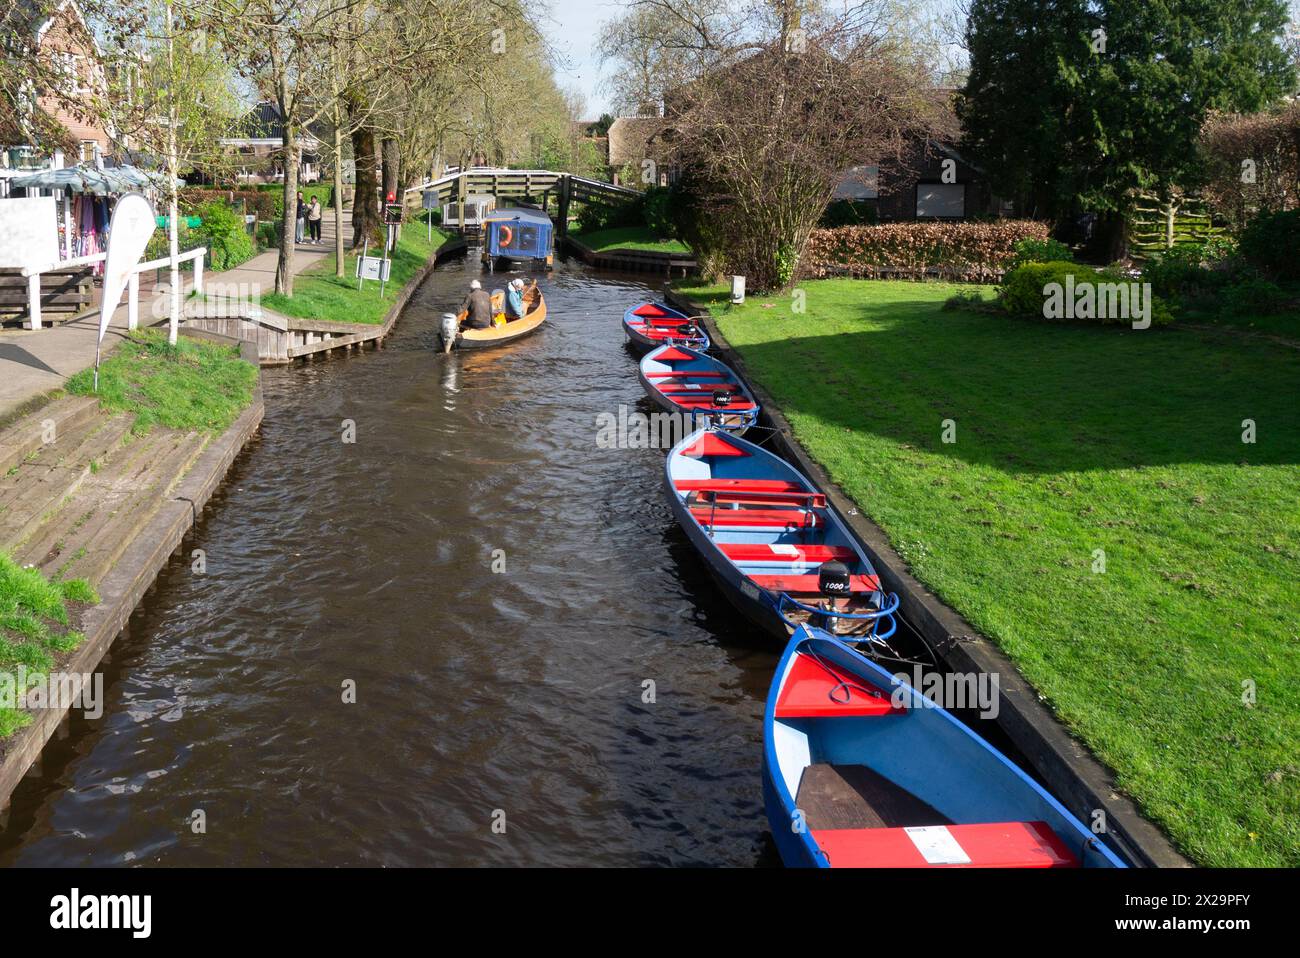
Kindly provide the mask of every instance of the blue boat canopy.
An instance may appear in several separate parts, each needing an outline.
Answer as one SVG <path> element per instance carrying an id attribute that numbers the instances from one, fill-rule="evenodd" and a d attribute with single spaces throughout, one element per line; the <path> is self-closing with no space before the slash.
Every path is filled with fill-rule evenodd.
<path id="1" fill-rule="evenodd" d="M 506 208 L 492 211 L 483 221 L 486 232 L 486 247 L 489 255 L 520 259 L 544 259 L 552 254 L 553 225 L 549 217 L 541 211 L 521 208 Z"/>

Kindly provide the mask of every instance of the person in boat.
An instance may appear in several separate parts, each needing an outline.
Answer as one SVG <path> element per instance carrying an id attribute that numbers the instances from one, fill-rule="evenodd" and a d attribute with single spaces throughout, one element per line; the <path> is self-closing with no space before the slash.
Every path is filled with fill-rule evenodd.
<path id="1" fill-rule="evenodd" d="M 461 306 L 461 311 L 466 312 L 466 318 L 462 328 L 487 329 L 492 326 L 492 308 L 491 297 L 482 287 L 481 283 L 477 280 L 473 280 L 470 285 L 470 290 Z"/>
<path id="2" fill-rule="evenodd" d="M 523 318 L 526 311 L 526 306 L 524 298 L 524 292 L 525 286 L 522 278 L 515 278 L 510 284 L 507 291 L 505 307 L 507 322 Z"/>

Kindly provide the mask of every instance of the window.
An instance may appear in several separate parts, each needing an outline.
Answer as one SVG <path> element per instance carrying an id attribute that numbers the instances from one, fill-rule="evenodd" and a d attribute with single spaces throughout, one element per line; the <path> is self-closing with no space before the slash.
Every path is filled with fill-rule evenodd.
<path id="1" fill-rule="evenodd" d="M 878 199 L 878 186 L 879 168 L 875 166 L 855 166 L 846 170 L 835 190 L 832 198 L 847 200 Z"/>
<path id="2" fill-rule="evenodd" d="M 95 162 L 98 151 L 98 145 L 97 141 L 91 140 L 83 140 L 80 142 L 79 155 L 80 162 L 92 164 Z"/>
<path id="3" fill-rule="evenodd" d="M 965 184 L 919 183 L 916 188 L 916 218 L 950 218 L 959 219 L 964 217 Z"/>

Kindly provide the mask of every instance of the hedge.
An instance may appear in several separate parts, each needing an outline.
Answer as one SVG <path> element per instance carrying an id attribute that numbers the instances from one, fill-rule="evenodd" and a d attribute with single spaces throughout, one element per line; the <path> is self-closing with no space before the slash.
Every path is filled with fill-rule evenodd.
<path id="1" fill-rule="evenodd" d="M 269 220 L 275 217 L 275 208 L 272 198 L 269 194 L 255 190 L 229 190 L 185 188 L 179 192 L 179 204 L 186 213 L 196 212 L 199 208 L 214 201 L 218 201 L 230 204 L 243 200 L 246 208 L 261 220 Z"/>
<path id="2" fill-rule="evenodd" d="M 802 270 L 808 277 L 849 276 L 864 278 L 928 278 L 982 282 L 997 281 L 1016 256 L 1016 244 L 1024 239 L 1047 240 L 1048 224 L 1029 220 L 1005 220 L 993 222 L 911 222 L 814 230 L 803 257 Z"/>

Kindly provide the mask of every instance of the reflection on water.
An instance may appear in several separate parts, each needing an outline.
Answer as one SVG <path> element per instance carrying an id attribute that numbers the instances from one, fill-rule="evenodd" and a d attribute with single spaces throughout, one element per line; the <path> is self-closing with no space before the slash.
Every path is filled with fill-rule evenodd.
<path id="1" fill-rule="evenodd" d="M 645 296 L 646 284 L 563 264 L 542 282 L 552 320 L 538 334 L 498 350 L 440 355 L 439 315 L 461 299 L 475 264 L 451 263 L 433 273 L 381 350 L 265 372 L 266 422 L 186 546 L 207 551 L 207 575 L 174 561 L 136 615 L 106 668 L 109 705 L 98 722 L 73 721 L 70 736 L 46 749 L 42 777 L 29 777 L 15 795 L 8 829 L 0 837 L 0 864 L 367 864 L 751 864 L 770 862 L 759 780 L 762 699 L 776 657 L 721 600 L 672 520 L 661 490 L 662 451 L 598 449 L 595 417 L 641 397 L 633 358 L 622 348 L 619 321 L 626 303 Z M 206 813 L 206 834 L 194 834 L 188 823 L 196 809 Z M 505 812 L 506 835 L 490 829 L 497 809 Z M 347 419 L 355 421 L 356 443 L 341 441 Z M 654 681 L 655 702 L 642 701 L 646 681 Z"/>

